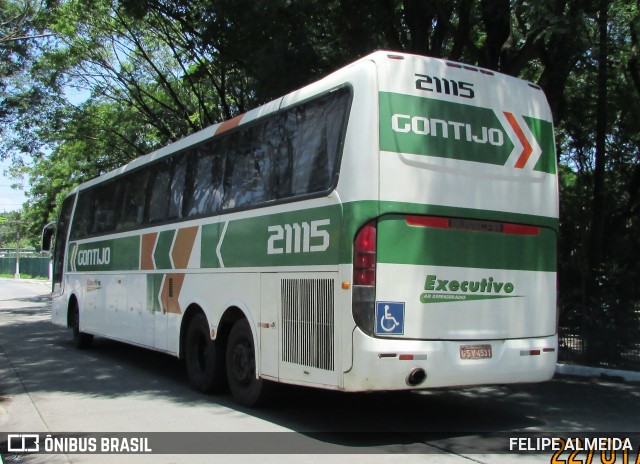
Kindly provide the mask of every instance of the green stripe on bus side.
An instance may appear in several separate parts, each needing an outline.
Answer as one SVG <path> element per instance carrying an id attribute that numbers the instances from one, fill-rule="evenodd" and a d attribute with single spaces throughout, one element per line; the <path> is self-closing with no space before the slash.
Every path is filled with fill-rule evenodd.
<path id="1" fill-rule="evenodd" d="M 147 299 L 146 310 L 153 312 L 158 312 L 162 311 L 162 306 L 159 297 L 161 291 L 164 274 L 147 274 Z"/>
<path id="2" fill-rule="evenodd" d="M 325 207 L 288 212 L 238 220 L 229 222 L 222 238 L 224 227 L 218 231 L 221 238 L 220 251 L 224 267 L 245 267 L 304 266 L 338 264 L 342 223 L 341 204 Z M 220 238 L 215 245 L 211 239 L 203 246 L 201 263 L 213 263 L 213 256 L 217 256 L 217 248 Z M 214 235 L 212 231 L 206 231 L 207 236 Z"/>
<path id="3" fill-rule="evenodd" d="M 456 218 L 461 218 L 485 220 L 516 224 L 532 225 L 548 228 L 558 232 L 559 228 L 559 219 L 556 217 L 552 217 L 517 213 L 446 206 L 423 204 L 395 202 L 380 202 L 380 215 L 398 213 L 438 216 Z"/>
<path id="4" fill-rule="evenodd" d="M 214 223 L 212 224 L 207 224 L 202 226 L 201 231 L 201 245 L 200 268 L 217 268 L 221 267 L 217 255 L 216 250 L 224 224 L 225 223 Z"/>
<path id="5" fill-rule="evenodd" d="M 140 236 L 136 235 L 122 238 L 103 240 L 78 244 L 75 254 L 75 270 L 79 272 L 92 271 L 138 270 L 140 267 L 139 259 L 140 249 Z"/>
<path id="6" fill-rule="evenodd" d="M 348 264 L 352 262 L 353 240 L 358 231 L 367 221 L 380 217 L 382 223 L 388 215 L 401 214 L 409 214 L 444 217 L 474 219 L 514 224 L 522 224 L 542 227 L 543 244 L 534 244 L 528 241 L 523 251 L 530 255 L 519 257 L 514 264 L 505 264 L 510 258 L 505 255 L 501 257 L 496 268 L 535 268 L 556 270 L 556 243 L 559 226 L 559 218 L 497 211 L 411 203 L 393 202 L 362 201 L 344 204 L 345 220 L 344 236 L 340 263 Z M 391 243 L 379 243 L 378 247 L 383 259 L 390 259 L 382 262 L 391 262 L 407 264 L 423 264 L 425 260 L 433 259 L 455 253 L 460 245 L 452 243 L 457 237 L 464 245 L 468 238 L 454 234 L 447 242 L 447 249 L 436 251 L 432 258 L 427 257 L 421 258 L 421 242 L 414 250 L 399 237 L 389 239 Z M 513 250 L 517 243 L 513 236 L 502 234 L 497 235 L 491 240 L 504 241 L 507 250 Z M 403 248 L 403 258 L 384 258 L 384 247 L 392 254 L 394 249 Z M 459 257 L 452 257 L 450 261 L 465 262 Z M 538 257 L 532 255 L 539 253 L 542 248 L 544 256 Z M 524 259 L 518 264 L 518 259 Z M 516 251 L 519 255 L 522 251 Z"/>
<path id="7" fill-rule="evenodd" d="M 166 230 L 159 233 L 154 253 L 155 267 L 157 269 L 172 269 L 170 254 L 171 249 L 176 231 L 177 230 Z"/>
<path id="8" fill-rule="evenodd" d="M 539 159 L 534 167 L 534 170 L 552 174 L 556 174 L 556 157 L 554 141 L 553 128 L 552 124 L 550 122 L 525 116 L 523 118 L 527 125 L 538 142 L 542 151 Z"/>
<path id="9" fill-rule="evenodd" d="M 520 235 L 499 233 L 425 227 L 408 225 L 404 215 L 388 215 L 380 219 L 378 226 L 378 262 L 385 263 L 457 267 L 556 272 L 556 235 L 553 230 L 541 228 L 539 235 Z"/>
<path id="10" fill-rule="evenodd" d="M 545 231 L 545 244 L 554 242 L 558 226 L 558 218 L 504 212 L 398 202 L 381 202 L 372 200 L 355 202 L 228 221 L 222 216 L 217 218 L 223 222 L 202 225 L 200 266 L 204 269 L 256 267 L 304 266 L 350 264 L 353 258 L 353 241 L 359 229 L 367 222 L 381 217 L 381 224 L 388 215 L 412 214 L 475 219 L 539 226 L 550 230 Z M 69 260 L 73 258 L 72 250 L 76 245 L 75 262 L 77 271 L 111 271 L 140 270 L 140 234 L 126 237 L 69 245 Z M 156 269 L 171 269 L 170 252 L 177 229 L 160 231 L 154 253 Z M 389 244 L 381 243 L 380 248 L 386 247 L 397 248 L 401 246 L 405 250 L 398 257 L 390 258 L 391 262 L 405 261 L 409 264 L 420 260 L 412 255 L 422 253 L 419 242 L 415 251 L 410 251 L 411 243 L 401 243 L 397 242 Z M 452 246 L 454 255 L 459 245 L 452 245 L 458 235 L 454 233 L 446 241 L 447 248 Z M 542 263 L 531 267 L 550 268 L 550 255 L 542 259 Z M 498 234 L 510 251 L 515 247 L 506 235 Z M 104 263 L 105 253 L 109 254 L 109 263 Z M 437 253 L 448 254 L 447 249 Z M 218 250 L 222 261 L 218 257 Z"/>

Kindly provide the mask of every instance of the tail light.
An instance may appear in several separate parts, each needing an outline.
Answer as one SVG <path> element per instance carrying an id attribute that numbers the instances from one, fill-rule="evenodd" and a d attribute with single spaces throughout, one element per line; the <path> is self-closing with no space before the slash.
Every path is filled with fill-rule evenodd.
<path id="1" fill-rule="evenodd" d="M 375 285 L 376 257 L 376 225 L 373 220 L 362 227 L 356 236 L 354 244 L 354 285 L 365 285 L 370 286 Z"/>
<path id="2" fill-rule="evenodd" d="M 354 319 L 359 328 L 365 333 L 373 336 L 375 309 L 375 294 L 377 251 L 377 230 L 376 221 L 371 221 L 363 226 L 356 235 L 354 242 L 353 271 L 353 280 L 352 311 Z"/>
<path id="3" fill-rule="evenodd" d="M 426 227 L 444 229 L 467 230 L 467 231 L 500 233 L 512 235 L 519 235 L 536 236 L 541 234 L 541 227 L 527 225 L 468 219 L 451 218 L 434 216 L 428 216 L 406 215 L 406 223 L 411 226 Z"/>

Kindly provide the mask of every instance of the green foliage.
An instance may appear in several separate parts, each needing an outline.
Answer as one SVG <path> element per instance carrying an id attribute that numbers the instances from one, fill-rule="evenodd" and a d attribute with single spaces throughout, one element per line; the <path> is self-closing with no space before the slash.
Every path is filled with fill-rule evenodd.
<path id="1" fill-rule="evenodd" d="M 18 241 L 20 248 L 23 248 L 29 246 L 37 246 L 36 237 L 31 234 L 27 225 L 20 212 L 5 212 L 0 214 L 0 248 L 15 248 Z M 39 243 L 39 236 L 37 240 Z"/>

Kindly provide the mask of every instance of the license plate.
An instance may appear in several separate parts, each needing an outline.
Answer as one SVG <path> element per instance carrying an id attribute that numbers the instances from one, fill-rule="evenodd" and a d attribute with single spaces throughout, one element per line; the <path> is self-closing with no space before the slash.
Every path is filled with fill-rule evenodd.
<path id="1" fill-rule="evenodd" d="M 485 359 L 492 358 L 492 349 L 491 345 L 487 344 L 480 345 L 464 345 L 460 346 L 460 359 Z"/>

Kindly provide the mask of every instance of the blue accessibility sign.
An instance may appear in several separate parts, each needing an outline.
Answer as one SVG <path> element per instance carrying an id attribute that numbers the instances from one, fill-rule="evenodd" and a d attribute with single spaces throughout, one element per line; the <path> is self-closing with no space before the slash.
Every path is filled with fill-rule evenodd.
<path id="1" fill-rule="evenodd" d="M 394 302 L 380 301 L 376 303 L 376 314 L 375 335 L 404 335 L 404 330 L 405 302 Z"/>

